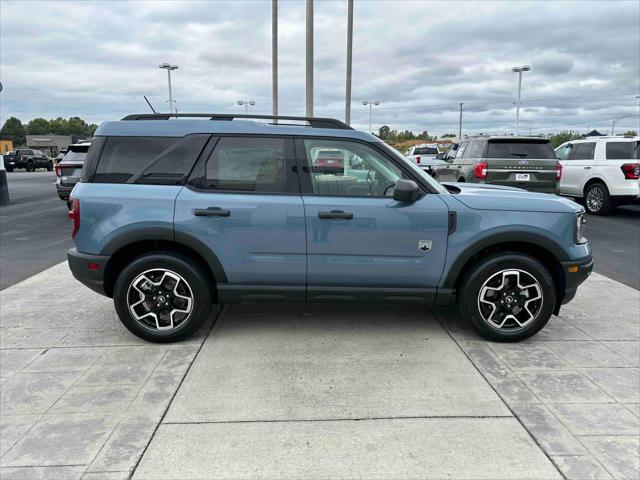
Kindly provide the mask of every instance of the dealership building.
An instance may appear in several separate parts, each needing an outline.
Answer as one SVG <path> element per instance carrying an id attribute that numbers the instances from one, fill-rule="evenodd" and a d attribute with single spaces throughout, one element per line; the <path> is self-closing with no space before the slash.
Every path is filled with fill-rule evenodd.
<path id="1" fill-rule="evenodd" d="M 26 140 L 27 148 L 41 150 L 46 155 L 50 157 L 56 157 L 60 150 L 67 150 L 68 146 L 72 144 L 73 140 L 72 136 L 47 134 L 45 135 L 27 135 Z"/>

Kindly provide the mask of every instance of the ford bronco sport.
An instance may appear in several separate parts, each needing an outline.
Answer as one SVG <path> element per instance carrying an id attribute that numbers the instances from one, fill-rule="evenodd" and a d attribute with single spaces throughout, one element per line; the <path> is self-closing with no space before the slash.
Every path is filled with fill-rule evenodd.
<path id="1" fill-rule="evenodd" d="M 193 333 L 207 316 L 212 305 L 237 302 L 397 302 L 445 305 L 457 299 L 461 316 L 486 338 L 504 341 L 522 340 L 538 332 L 563 303 L 570 301 L 593 267 L 591 251 L 583 234 L 584 208 L 570 200 L 501 186 L 464 184 L 442 185 L 375 136 L 354 130 L 338 120 L 316 118 L 197 114 L 140 114 L 101 124 L 89 150 L 80 181 L 71 193 L 74 243 L 67 257 L 74 276 L 92 289 L 113 298 L 118 317 L 131 332 L 150 341 L 175 341 Z M 314 160 L 328 151 L 342 152 L 342 169 L 316 171 Z"/>

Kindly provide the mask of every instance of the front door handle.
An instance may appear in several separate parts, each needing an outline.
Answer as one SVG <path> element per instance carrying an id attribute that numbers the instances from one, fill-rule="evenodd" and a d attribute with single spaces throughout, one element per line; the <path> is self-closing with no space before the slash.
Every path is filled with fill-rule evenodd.
<path id="1" fill-rule="evenodd" d="M 353 219 L 353 213 L 341 211 L 342 210 L 333 210 L 329 212 L 319 212 L 318 217 L 322 219 L 344 219 L 348 220 Z"/>
<path id="2" fill-rule="evenodd" d="M 210 207 L 205 209 L 195 209 L 192 213 L 196 216 L 202 216 L 223 217 L 230 217 L 230 211 L 228 210 L 222 209 L 218 207 Z"/>
<path id="3" fill-rule="evenodd" d="M 591 169 L 591 166 L 585 166 L 584 169 Z"/>

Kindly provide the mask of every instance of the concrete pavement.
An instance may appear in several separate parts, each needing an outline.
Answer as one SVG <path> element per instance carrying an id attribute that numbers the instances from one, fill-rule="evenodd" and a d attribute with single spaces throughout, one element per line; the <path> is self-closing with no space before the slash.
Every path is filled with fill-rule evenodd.
<path id="1" fill-rule="evenodd" d="M 341 308 L 330 306 L 249 305 L 225 307 L 212 329 L 216 314 L 194 339 L 175 345 L 155 345 L 142 342 L 122 328 L 109 301 L 74 283 L 64 263 L 0 292 L 0 476 L 4 479 L 249 478 L 638 478 L 640 425 L 638 372 L 640 336 L 640 293 L 595 273 L 580 290 L 576 299 L 535 338 L 515 345 L 485 342 L 458 321 L 453 309 L 379 308 Z M 25 302 L 37 290 L 39 301 Z"/>

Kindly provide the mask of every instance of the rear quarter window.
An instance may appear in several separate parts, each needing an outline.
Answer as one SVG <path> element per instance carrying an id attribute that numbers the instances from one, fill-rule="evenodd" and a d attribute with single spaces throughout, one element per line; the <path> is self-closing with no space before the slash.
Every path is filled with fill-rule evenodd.
<path id="1" fill-rule="evenodd" d="M 194 164 L 208 139 L 210 135 L 189 135 L 181 138 L 169 137 L 110 137 L 106 139 L 98 162 L 93 181 L 101 183 L 124 183 L 128 182 L 150 184 L 184 184 Z"/>
<path id="2" fill-rule="evenodd" d="M 486 157 L 491 158 L 516 159 L 520 158 L 525 159 L 555 159 L 555 153 L 550 142 L 546 141 L 515 140 L 497 140 L 489 141 Z"/>
<path id="3" fill-rule="evenodd" d="M 606 159 L 636 159 L 640 158 L 638 155 L 640 153 L 638 147 L 639 143 L 637 142 L 627 141 L 629 142 L 607 142 L 606 147 Z"/>

